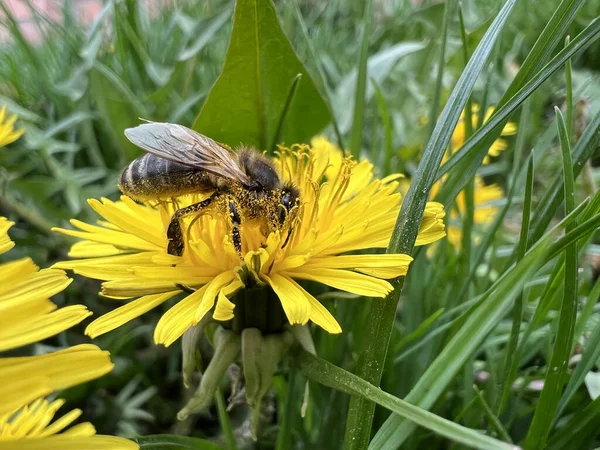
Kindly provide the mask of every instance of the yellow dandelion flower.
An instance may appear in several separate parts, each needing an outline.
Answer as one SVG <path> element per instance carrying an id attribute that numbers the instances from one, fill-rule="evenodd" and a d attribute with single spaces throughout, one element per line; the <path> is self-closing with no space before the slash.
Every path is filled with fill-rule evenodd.
<path id="1" fill-rule="evenodd" d="M 50 402 L 40 399 L 12 414 L 0 415 L 0 450 L 63 450 L 67 449 L 96 450 L 134 450 L 139 448 L 137 444 L 122 438 L 110 436 L 96 435 L 94 426 L 89 423 L 81 423 L 64 430 L 81 415 L 82 411 L 78 409 L 72 410 L 55 421 L 50 423 L 59 409 L 64 403 L 63 399 Z"/>
<path id="2" fill-rule="evenodd" d="M 476 176 L 474 182 L 474 212 L 473 223 L 478 226 L 483 227 L 491 223 L 499 209 L 497 202 L 504 197 L 503 191 L 497 184 L 485 185 L 481 177 Z M 455 208 L 449 214 L 449 219 L 447 225 L 447 240 L 457 249 L 461 248 L 462 232 L 460 220 L 462 216 L 466 213 L 466 203 L 465 192 L 461 191 L 456 198 Z M 439 183 L 436 183 L 432 191 L 432 198 L 435 196 L 439 188 Z"/>
<path id="3" fill-rule="evenodd" d="M 157 325 L 154 336 L 155 341 L 168 346 L 211 311 L 213 319 L 235 329 L 235 323 L 260 308 L 253 294 L 257 288 L 268 292 L 265 308 L 282 310 L 280 326 L 284 324 L 306 324 L 309 320 L 331 333 L 341 333 L 341 328 L 333 316 L 301 283 L 316 282 L 337 289 L 364 296 L 385 297 L 393 288 L 388 280 L 405 274 L 412 258 L 402 254 L 382 254 L 373 250 L 387 247 L 401 204 L 397 176 L 375 179 L 373 165 L 367 161 L 355 162 L 326 140 L 317 138 L 311 146 L 282 147 L 274 162 L 284 182 L 293 182 L 300 191 L 301 204 L 290 228 L 263 235 L 261 224 L 242 222 L 242 256 L 237 253 L 231 240 L 226 219 L 214 211 L 186 221 L 186 246 L 182 257 L 168 256 L 166 230 L 175 208 L 173 202 L 137 203 L 123 195 L 118 202 L 105 199 L 88 201 L 90 205 L 103 219 L 94 226 L 74 219 L 70 223 L 79 230 L 56 229 L 62 233 L 82 239 L 71 248 L 70 256 L 78 259 L 55 264 L 56 268 L 70 269 L 83 276 L 103 280 L 102 294 L 119 302 L 126 299 L 134 299 L 94 321 L 85 332 L 92 337 L 105 333 L 183 293 L 182 298 L 163 315 Z M 416 245 L 430 243 L 444 236 L 443 209 L 439 203 L 428 203 Z M 175 199 L 179 208 L 201 200 L 199 195 L 187 195 Z M 239 299 L 251 296 L 255 303 L 244 302 Z"/>
<path id="4" fill-rule="evenodd" d="M 61 432 L 82 413 L 78 410 L 72 411 L 50 424 L 56 411 L 63 405 L 62 399 L 49 404 L 43 397 L 55 391 L 67 388 L 101 376 L 113 369 L 108 353 L 93 345 L 84 344 L 47 354 L 29 356 L 0 358 L 0 450 L 75 449 L 122 450 L 137 449 L 138 445 L 126 440 L 109 436 L 96 436 L 92 424 L 83 423 Z M 0 350 L 13 349 L 54 335 L 78 323 L 91 314 L 86 308 L 80 305 L 58 309 L 48 298 L 62 290 L 72 281 L 62 271 L 57 269 L 39 270 L 29 257 L 0 265 Z M 0 255 L 15 246 L 7 234 L 13 223 L 0 216 Z"/>
<path id="5" fill-rule="evenodd" d="M 84 305 L 74 305 L 57 310 L 55 304 L 51 302 L 49 298 L 65 289 L 72 282 L 62 270 L 50 269 L 40 270 L 29 257 L 18 260 L 0 264 L 0 351 L 11 349 L 35 342 L 54 335 L 75 325 L 91 314 Z M 14 223 L 0 216 L 0 254 L 4 253 L 14 245 L 8 236 L 7 231 Z"/>
<path id="6" fill-rule="evenodd" d="M 17 119 L 17 115 L 13 115 L 7 118 L 7 106 L 3 104 L 0 108 L 0 147 L 7 145 L 15 141 L 23 134 L 24 130 L 20 129 L 15 130 L 14 125 Z"/>
<path id="7" fill-rule="evenodd" d="M 498 210 L 498 206 L 493 203 L 503 198 L 503 191 L 498 185 L 485 185 L 480 176 L 475 177 L 474 204 L 475 208 L 473 221 L 476 226 L 485 226 L 491 222 Z M 449 242 L 456 248 L 460 248 L 462 234 L 459 220 L 466 212 L 466 205 L 465 192 L 460 192 L 456 199 L 455 209 L 449 213 L 449 218 L 447 226 L 447 234 Z M 450 148 L 444 160 L 454 151 L 463 146 L 466 140 L 465 111 L 463 111 L 451 138 Z M 485 164 L 489 163 L 490 157 L 496 157 L 509 146 L 505 139 L 497 138 L 489 148 L 488 153 L 483 162 Z M 517 130 L 516 124 L 510 122 L 505 125 L 500 135 L 505 137 L 516 134 Z M 479 118 L 480 110 L 479 105 L 475 104 L 472 107 L 472 127 L 476 128 Z M 434 184 L 431 191 L 430 198 L 435 198 L 444 179 Z M 487 121 L 494 111 L 494 107 L 489 107 L 486 111 L 483 122 Z"/>
<path id="8" fill-rule="evenodd" d="M 489 163 L 489 157 L 498 157 L 500 153 L 508 147 L 508 143 L 503 137 L 514 135 L 517 131 L 517 125 L 511 122 L 508 122 L 503 129 L 501 133 L 501 137 L 495 140 L 488 150 L 488 154 L 484 160 L 484 164 Z M 451 138 L 451 147 L 452 151 L 455 151 L 464 145 L 466 138 L 465 111 L 463 111 Z M 472 128 L 476 129 L 479 119 L 480 110 L 479 105 L 475 104 L 472 107 L 472 112 L 471 116 L 472 120 Z M 483 119 L 483 123 L 487 122 L 494 111 L 494 107 L 489 107 L 486 112 Z"/>

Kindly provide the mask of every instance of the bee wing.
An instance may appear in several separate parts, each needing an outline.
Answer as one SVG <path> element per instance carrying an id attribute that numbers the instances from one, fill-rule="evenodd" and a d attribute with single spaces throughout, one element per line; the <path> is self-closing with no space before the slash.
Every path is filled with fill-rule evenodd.
<path id="1" fill-rule="evenodd" d="M 193 130 L 181 125 L 168 123 L 150 122 L 125 130 L 125 136 L 135 145 L 156 156 L 197 169 L 206 171 L 218 176 L 238 181 L 244 184 L 250 184 L 250 180 L 239 165 L 237 154 L 219 144 L 215 141 Z"/>

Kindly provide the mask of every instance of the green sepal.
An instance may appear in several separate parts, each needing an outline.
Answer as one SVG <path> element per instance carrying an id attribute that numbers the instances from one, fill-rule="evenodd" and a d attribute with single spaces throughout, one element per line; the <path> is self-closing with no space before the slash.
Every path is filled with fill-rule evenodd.
<path id="1" fill-rule="evenodd" d="M 256 441 L 262 399 L 269 389 L 278 364 L 292 344 L 294 339 L 291 333 L 285 331 L 280 334 L 271 334 L 263 336 L 261 331 L 256 328 L 247 328 L 242 331 L 241 339 L 242 351 L 242 359 L 245 381 L 245 386 L 247 403 L 252 409 L 252 437 Z"/>
<path id="2" fill-rule="evenodd" d="M 213 321 L 211 314 L 206 314 L 202 320 L 196 325 L 189 328 L 184 333 L 182 337 L 182 364 L 183 382 L 185 387 L 189 388 L 191 384 L 193 373 L 197 371 L 202 375 L 202 363 L 201 356 L 198 349 L 198 343 L 203 334 L 204 330 L 209 323 Z"/>
<path id="3" fill-rule="evenodd" d="M 241 347 L 240 336 L 228 330 L 219 327 L 215 330 L 214 337 L 214 341 L 215 353 L 202 377 L 200 384 L 197 390 L 184 407 L 177 415 L 178 420 L 185 420 L 190 414 L 198 412 L 207 407 L 212 403 L 216 391 L 220 382 L 228 368 L 237 358 Z"/>

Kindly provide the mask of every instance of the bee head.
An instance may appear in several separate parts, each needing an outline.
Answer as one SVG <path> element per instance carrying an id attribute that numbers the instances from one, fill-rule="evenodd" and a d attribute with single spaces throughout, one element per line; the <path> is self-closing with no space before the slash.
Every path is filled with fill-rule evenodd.
<path id="1" fill-rule="evenodd" d="M 299 204 L 299 197 L 300 193 L 298 189 L 292 184 L 286 184 L 281 190 L 280 202 L 279 215 L 278 219 L 279 221 L 279 226 L 282 227 L 291 210 Z"/>

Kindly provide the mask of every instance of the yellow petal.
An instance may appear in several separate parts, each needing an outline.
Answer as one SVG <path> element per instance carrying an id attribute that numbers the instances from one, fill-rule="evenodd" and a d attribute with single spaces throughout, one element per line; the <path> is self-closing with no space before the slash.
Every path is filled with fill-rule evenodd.
<path id="1" fill-rule="evenodd" d="M 343 255 L 314 258 L 307 262 L 306 267 L 317 267 L 335 269 L 377 268 L 384 267 L 391 268 L 401 266 L 407 266 L 412 262 L 413 258 L 408 255 L 400 254 L 379 254 L 369 255 L 360 254 L 356 255 Z"/>
<path id="2" fill-rule="evenodd" d="M 104 198 L 102 203 L 95 199 L 91 199 L 87 202 L 96 212 L 123 231 L 153 244 L 157 247 L 164 248 L 167 242 L 166 235 L 161 224 L 159 225 L 156 220 L 146 221 L 140 221 L 137 215 L 130 209 L 126 207 L 119 208 L 119 206 L 125 206 L 122 202 L 115 203 Z"/>
<path id="3" fill-rule="evenodd" d="M 0 370 L 0 399 L 0 418 L 5 414 L 10 414 L 22 407 L 38 398 L 51 394 L 53 390 L 50 379 L 42 375 L 37 375 L 25 372 L 19 375 L 6 375 Z"/>
<path id="4" fill-rule="evenodd" d="M 81 416 L 82 412 L 80 409 L 75 409 L 70 411 L 66 414 L 55 420 L 48 426 L 41 427 L 39 426 L 43 424 L 38 424 L 38 428 L 43 428 L 40 434 L 40 437 L 50 436 L 61 432 L 66 428 L 79 417 Z"/>
<path id="5" fill-rule="evenodd" d="M 139 446 L 135 443 L 126 439 L 113 436 L 96 435 L 87 437 L 71 436 L 62 434 L 39 439 L 24 439 L 16 441 L 0 441 L 0 450 L 139 450 Z"/>
<path id="6" fill-rule="evenodd" d="M 22 304 L 42 298 L 48 298 L 65 289 L 72 281 L 62 270 L 50 269 L 44 269 L 40 271 L 32 274 L 25 278 L 17 280 L 15 284 L 5 283 L 2 286 L 3 290 L 0 294 L 0 314 L 16 305 Z"/>
<path id="7" fill-rule="evenodd" d="M 16 348 L 27 344 L 34 343 L 55 335 L 77 324 L 92 314 L 84 305 L 72 305 L 60 309 L 54 312 L 35 317 L 11 326 L 3 327 L 0 331 L 0 351 Z"/>
<path id="8" fill-rule="evenodd" d="M 7 233 L 10 228 L 14 225 L 14 222 L 10 221 L 4 217 L 0 217 L 0 254 L 4 253 L 14 247 L 14 242 L 10 238 Z"/>
<path id="9" fill-rule="evenodd" d="M 235 275 L 233 271 L 229 271 L 220 274 L 207 284 L 206 290 L 203 295 L 202 300 L 195 313 L 195 320 L 197 324 L 204 316 L 213 306 L 217 295 L 221 289 L 235 279 Z"/>
<path id="10" fill-rule="evenodd" d="M 265 279 L 273 289 L 281 301 L 282 306 L 290 324 L 306 324 L 310 317 L 311 307 L 310 303 L 302 291 L 298 289 L 297 284 L 285 276 L 275 273 L 269 277 L 265 275 L 260 276 Z"/>
<path id="11" fill-rule="evenodd" d="M 155 294 L 170 292 L 177 288 L 172 280 L 160 280 L 162 279 L 152 280 L 135 277 L 128 277 L 128 278 L 109 281 L 102 284 L 102 293 L 109 296 L 120 297 L 138 297 Z"/>
<path id="12" fill-rule="evenodd" d="M 389 282 L 362 274 L 346 270 L 315 268 L 309 268 L 305 266 L 297 270 L 291 271 L 287 274 L 296 279 L 304 279 L 314 281 L 342 290 L 364 296 L 380 297 L 384 297 L 393 289 Z"/>
<path id="13" fill-rule="evenodd" d="M 163 303 L 182 291 L 176 290 L 168 292 L 157 294 L 143 296 L 122 306 L 115 309 L 95 320 L 86 328 L 85 333 L 93 339 L 100 335 L 104 334 L 138 317 Z"/>
<path id="14" fill-rule="evenodd" d="M 33 356 L 0 358 L 0 386 L 9 386 L 18 381 L 42 376 L 47 378 L 51 390 L 61 390 L 99 377 L 111 371 L 114 366 L 111 362 L 109 352 L 103 351 L 95 345 L 87 344 L 81 344 L 57 352 Z"/>
<path id="15" fill-rule="evenodd" d="M 180 338 L 187 329 L 197 323 L 194 318 L 195 312 L 200 304 L 206 290 L 207 286 L 205 285 L 177 303 L 166 312 L 160 319 L 154 331 L 154 342 L 157 344 L 162 344 L 167 347 Z"/>
<path id="16" fill-rule="evenodd" d="M 234 313 L 235 304 L 230 301 L 228 297 L 234 294 L 238 290 L 245 286 L 241 281 L 236 279 L 231 283 L 220 291 L 218 295 L 217 303 L 215 309 L 213 313 L 213 319 L 220 321 L 227 321 L 233 319 Z"/>
<path id="17" fill-rule="evenodd" d="M 303 293 L 310 304 L 310 320 L 331 334 L 338 334 L 342 332 L 340 325 L 330 312 L 315 298 L 298 284 L 294 280 L 290 279 L 291 282 Z"/>

